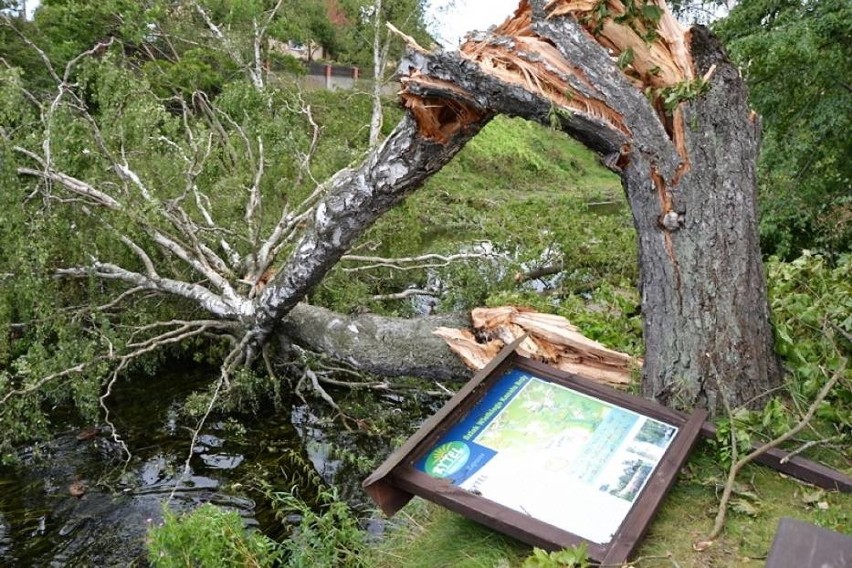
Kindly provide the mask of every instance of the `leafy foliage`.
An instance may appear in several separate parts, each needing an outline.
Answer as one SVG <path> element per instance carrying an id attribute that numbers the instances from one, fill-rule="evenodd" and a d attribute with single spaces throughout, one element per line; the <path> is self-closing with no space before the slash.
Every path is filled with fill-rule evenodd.
<path id="1" fill-rule="evenodd" d="M 798 0 L 744 0 L 713 27 L 725 42 L 731 55 L 741 66 L 750 89 L 751 101 L 764 120 L 765 135 L 760 167 L 762 220 L 761 229 L 764 250 L 787 259 L 795 258 L 801 249 L 817 247 L 837 251 L 848 250 L 852 242 L 852 203 L 848 194 L 852 183 L 852 166 L 848 158 L 852 153 L 852 141 L 847 133 L 852 129 L 852 117 L 848 111 L 852 104 L 852 90 L 847 80 L 852 74 L 852 6 L 844 0 L 818 0 L 813 2 Z"/>
<path id="2" fill-rule="evenodd" d="M 326 490 L 319 494 L 319 513 L 314 510 L 292 493 L 274 493 L 273 498 L 274 507 L 279 511 L 287 511 L 298 514 L 301 518 L 300 522 L 288 539 L 281 544 L 286 558 L 283 565 L 294 568 L 334 568 L 340 566 L 356 568 L 367 567 L 365 554 L 366 536 L 347 504 L 339 499 L 333 490 Z"/>
<path id="3" fill-rule="evenodd" d="M 149 527 L 147 543 L 149 563 L 156 568 L 212 568 L 220 566 L 250 566 L 259 568 L 275 566 L 281 555 L 279 545 L 257 531 L 247 532 L 238 513 L 226 510 L 211 504 L 205 504 L 192 511 L 178 516 L 167 508 L 164 512 L 164 520 L 161 524 Z"/>
<path id="4" fill-rule="evenodd" d="M 847 436 L 852 436 L 852 368 L 843 369 L 843 363 L 852 349 L 852 256 L 847 254 L 839 257 L 836 266 L 831 266 L 824 256 L 806 251 L 802 256 L 790 263 L 783 263 L 775 259 L 769 260 L 768 269 L 769 295 L 775 320 L 776 348 L 783 358 L 791 377 L 789 383 L 795 399 L 802 402 L 812 399 L 832 374 L 843 371 L 845 378 L 845 387 L 836 388 L 818 415 L 832 423 Z"/>
<path id="5" fill-rule="evenodd" d="M 188 164 L 194 168 L 193 183 L 212 196 L 209 213 L 224 226 L 243 231 L 244 195 L 254 180 L 259 138 L 264 139 L 266 164 L 261 191 L 276 204 L 298 203 L 316 187 L 312 178 L 301 173 L 294 155 L 309 148 L 313 131 L 303 112 L 303 105 L 312 104 L 319 127 L 339 122 L 341 138 L 320 136 L 315 153 L 315 175 L 323 179 L 353 160 L 366 146 L 366 133 L 359 130 L 370 110 L 366 97 L 351 100 L 321 92 L 302 94 L 277 87 L 259 93 L 241 73 L 229 73 L 232 62 L 214 58 L 206 68 L 204 58 L 216 51 L 192 50 L 175 64 L 159 59 L 140 69 L 134 56 L 115 46 L 105 54 L 81 60 L 71 75 L 74 104 L 50 104 L 57 93 L 45 92 L 41 103 L 38 82 L 18 67 L 0 68 L 0 179 L 6 191 L 0 192 L 0 239 L 0 281 L 0 398 L 8 396 L 0 416 L 0 456 L 9 461 L 15 444 L 48 433 L 50 408 L 72 402 L 88 421 L 97 422 L 103 382 L 110 378 L 109 355 L 152 335 L 132 331 L 155 322 L 192 317 L 200 312 L 186 301 L 138 295 L 133 310 L 111 302 L 125 287 L 93 278 L 55 278 L 54 269 L 89 265 L 93 258 L 134 269 L 143 269 L 139 258 L 117 240 L 123 236 L 156 251 L 146 227 L 157 227 L 169 234 L 161 204 L 186 198 Z M 50 150 L 52 168 L 119 195 L 126 206 L 119 210 L 100 210 L 93 216 L 56 187 L 34 175 L 18 175 L 18 167 L 40 172 L 43 166 L 26 153 L 37 155 Z M 164 357 L 215 352 L 216 339 L 191 341 L 142 356 L 127 372 L 153 371 Z M 172 277 L 191 282 L 195 277 L 189 269 L 152 252 L 153 261 Z M 116 172 L 115 161 L 122 162 L 140 177 L 154 199 L 147 200 Z M 263 210 L 262 229 L 268 231 L 281 215 L 276 207 Z M 236 246 L 247 252 L 251 242 L 238 238 Z M 219 93 L 215 99 L 199 92 L 202 87 Z M 63 370 L 75 369 L 82 360 L 87 368 L 61 375 Z M 34 67 L 49 75 L 38 56 Z M 36 53 L 31 46 L 21 44 L 22 53 Z M 174 92 L 187 99 L 182 103 L 171 97 Z M 171 73 L 175 82 L 162 74 Z"/>
<path id="6" fill-rule="evenodd" d="M 552 552 L 547 552 L 539 548 L 535 548 L 532 553 L 524 562 L 522 568 L 587 568 L 589 565 L 586 544 L 575 547 Z"/>
<path id="7" fill-rule="evenodd" d="M 836 447 L 847 448 L 852 439 L 852 370 L 848 366 L 848 354 L 852 348 L 852 260 L 849 255 L 842 255 L 835 266 L 831 266 L 823 256 L 806 251 L 801 257 L 787 264 L 773 257 L 767 265 L 770 298 L 774 319 L 777 352 L 782 356 L 788 375 L 786 384 L 789 397 L 775 395 L 757 410 L 737 409 L 733 417 L 720 420 L 714 445 L 721 464 L 729 465 L 732 457 L 731 436 L 733 428 L 740 458 L 749 451 L 753 442 L 775 438 L 790 430 L 828 380 L 836 373 L 841 373 L 843 379 L 818 410 L 810 432 L 813 440 L 831 440 Z M 830 452 L 823 452 L 825 459 L 834 459 Z"/>

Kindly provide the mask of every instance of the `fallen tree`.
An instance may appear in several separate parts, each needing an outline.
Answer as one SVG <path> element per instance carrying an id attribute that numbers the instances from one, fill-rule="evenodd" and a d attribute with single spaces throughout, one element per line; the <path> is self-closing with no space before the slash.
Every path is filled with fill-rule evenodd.
<path id="1" fill-rule="evenodd" d="M 269 205 L 261 190 L 268 165 L 262 138 L 250 139 L 235 120 L 201 94 L 193 99 L 194 108 L 182 107 L 184 131 L 180 140 L 160 135 L 156 144 L 183 157 L 185 186 L 168 199 L 136 170 L 123 145 L 103 136 L 100 124 L 71 80 L 78 62 L 109 47 L 105 42 L 70 62 L 60 74 L 41 50 L 23 38 L 39 53 L 57 84 L 54 99 L 37 105 L 46 133 L 44 144 L 13 148 L 24 163 L 16 169 L 46 201 L 67 200 L 89 222 L 106 224 L 134 255 L 134 266 L 123 266 L 95 257 L 89 265 L 60 269 L 61 275 L 118 281 L 127 286 L 119 300 L 135 293 L 153 293 L 180 298 L 204 312 L 204 318 L 147 327 L 145 341 L 127 343 L 127 352 L 102 356 L 124 369 L 127 356 L 211 332 L 210 315 L 216 320 L 215 333 L 232 341 L 219 384 L 224 389 L 237 366 L 254 364 L 276 336 L 298 340 L 376 373 L 452 377 L 462 368 L 439 343 L 430 343 L 429 357 L 399 357 L 386 343 L 389 332 L 415 346 L 445 321 L 439 317 L 406 326 L 377 319 L 368 325 L 300 303 L 377 219 L 408 196 L 451 159 L 498 113 L 522 117 L 563 131 L 602 155 L 609 167 L 621 175 L 639 238 L 643 316 L 646 347 L 642 377 L 644 393 L 672 406 L 719 406 L 720 388 L 733 405 L 756 400 L 779 382 L 780 370 L 773 353 L 763 272 L 758 248 L 755 203 L 755 165 L 760 122 L 748 109 L 743 82 L 712 35 L 705 28 L 681 29 L 662 2 L 521 1 L 514 15 L 489 33 L 468 39 L 459 52 L 429 52 L 409 40 L 409 54 L 402 64 L 402 102 L 407 112 L 393 132 L 358 165 L 339 171 L 296 204 L 289 204 L 271 224 L 262 214 Z M 246 189 L 242 227 L 221 227 L 199 179 L 214 146 L 231 153 L 239 145 L 249 157 L 253 181 Z M 63 171 L 52 150 L 50 130 L 57 111 L 69 108 L 81 116 L 112 178 L 87 182 Z M 313 140 L 298 159 L 307 174 L 318 131 L 309 105 L 297 109 L 314 128 Z M 189 126 L 192 112 L 207 118 L 203 137 Z M 111 219 L 121 217 L 136 225 L 140 236 L 133 238 Z M 48 377 L 60 378 L 86 370 L 83 364 Z M 382 349 L 362 350 L 353 339 L 354 335 Z M 5 398 L 32 390 L 34 382 L 8 391 Z"/>
<path id="2" fill-rule="evenodd" d="M 556 1 L 521 3 L 514 16 L 488 34 L 468 40 L 458 52 L 429 52 L 410 42 L 410 58 L 403 62 L 402 99 L 410 114 L 358 170 L 343 171 L 335 181 L 338 194 L 319 210 L 313 229 L 262 296 L 254 331 L 261 340 L 353 242 L 374 215 L 391 206 L 447 160 L 496 113 L 518 116 L 563 130 L 603 156 L 622 178 L 639 238 L 642 300 L 646 349 L 643 377 L 643 393 L 669 405 L 718 407 L 721 387 L 734 405 L 757 399 L 780 382 L 780 369 L 774 352 L 757 234 L 755 170 L 760 122 L 748 106 L 744 83 L 707 28 L 682 29 L 663 3 Z"/>

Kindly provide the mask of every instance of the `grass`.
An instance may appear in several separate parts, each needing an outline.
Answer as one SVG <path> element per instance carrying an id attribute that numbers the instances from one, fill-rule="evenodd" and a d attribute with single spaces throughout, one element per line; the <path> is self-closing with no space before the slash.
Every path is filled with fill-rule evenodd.
<path id="1" fill-rule="evenodd" d="M 498 117 L 483 129 L 456 157 L 399 207 L 384 216 L 364 241 L 392 242 L 395 254 L 420 252 L 427 247 L 457 246 L 461 240 L 506 240 L 514 235 L 516 242 L 536 242 L 541 231 L 564 234 L 566 223 L 576 224 L 579 219 L 568 212 L 582 212 L 587 202 L 624 201 L 618 177 L 599 164 L 597 156 L 563 134 L 523 120 Z"/>
<path id="2" fill-rule="evenodd" d="M 371 551 L 372 560 L 376 568 L 487 568 L 518 565 L 530 551 L 529 547 L 517 541 L 431 503 L 415 497 L 397 516 L 391 523 L 387 537 Z"/>
<path id="3" fill-rule="evenodd" d="M 667 497 L 640 546 L 633 556 L 632 566 L 698 568 L 738 566 L 762 567 L 781 517 L 794 517 L 835 531 L 848 533 L 852 527 L 852 495 L 820 491 L 763 466 L 749 465 L 739 478 L 738 495 L 721 536 L 712 546 L 700 552 L 693 550 L 693 543 L 702 540 L 711 530 L 725 473 L 708 444 L 702 444 L 693 455 L 672 491 Z M 383 568 L 400 567 L 490 567 L 510 568 L 521 565 L 532 550 L 527 546 L 435 505 L 415 498 L 401 513 L 391 532 L 374 550 L 375 566 Z"/>
<path id="4" fill-rule="evenodd" d="M 523 120 L 497 117 L 450 162 L 401 204 L 386 214 L 354 245 L 353 254 L 393 258 L 418 256 L 426 253 L 451 254 L 479 250 L 480 243 L 490 243 L 493 260 L 457 262 L 431 271 L 377 269 L 354 275 L 337 268 L 323 281 L 310 300 L 342 312 L 366 308 L 374 312 L 405 315 L 410 307 L 407 301 L 370 302 L 371 296 L 391 294 L 412 286 L 419 288 L 438 282 L 445 293 L 440 310 L 457 311 L 485 304 L 493 293 L 519 290 L 513 275 L 548 264 L 566 267 L 560 277 L 560 294 L 588 290 L 605 281 L 615 285 L 636 279 L 635 233 L 628 208 L 617 206 L 603 215 L 588 204 L 604 202 L 626 203 L 618 177 L 600 164 L 597 156 L 563 134 Z"/>

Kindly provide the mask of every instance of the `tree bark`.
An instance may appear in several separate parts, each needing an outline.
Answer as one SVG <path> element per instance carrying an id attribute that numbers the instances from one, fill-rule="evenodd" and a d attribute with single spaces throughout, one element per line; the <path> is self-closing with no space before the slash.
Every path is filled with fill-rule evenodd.
<path id="1" fill-rule="evenodd" d="M 757 399 L 779 384 L 781 369 L 774 352 L 764 272 L 759 247 L 756 202 L 756 163 L 759 140 L 759 121 L 748 107 L 746 88 L 736 68 L 728 61 L 719 44 L 706 28 L 692 29 L 692 52 L 699 75 L 716 65 L 708 93 L 684 107 L 685 143 L 691 167 L 671 193 L 671 210 L 678 216 L 664 219 L 654 198 L 648 199 L 648 177 L 628 170 L 626 185 L 639 238 L 646 360 L 643 375 L 643 393 L 671 406 L 703 405 L 719 409 L 719 394 L 728 394 L 733 406 Z"/>
<path id="2" fill-rule="evenodd" d="M 379 146 L 373 150 L 358 168 L 341 170 L 330 181 L 327 196 L 318 203 L 310 225 L 283 266 L 255 301 L 256 308 L 250 325 L 255 347 L 249 354 L 249 360 L 269 337 L 278 323 L 327 273 L 360 236 L 383 214 L 401 201 L 450 160 L 494 115 L 483 110 L 479 111 L 454 103 L 453 126 L 447 128 L 448 138 L 441 143 L 420 134 L 416 122 L 409 116 L 404 117 L 391 135 Z"/>
<path id="3" fill-rule="evenodd" d="M 292 309 L 284 320 L 281 330 L 287 337 L 302 345 L 363 371 L 383 376 L 414 376 L 426 379 L 455 381 L 469 379 L 473 373 L 449 348 L 444 340 L 432 332 L 439 327 L 466 327 L 470 325 L 470 317 L 462 314 L 450 314 L 417 318 L 405 318 L 385 317 L 372 314 L 344 315 L 316 306 L 300 303 Z"/>

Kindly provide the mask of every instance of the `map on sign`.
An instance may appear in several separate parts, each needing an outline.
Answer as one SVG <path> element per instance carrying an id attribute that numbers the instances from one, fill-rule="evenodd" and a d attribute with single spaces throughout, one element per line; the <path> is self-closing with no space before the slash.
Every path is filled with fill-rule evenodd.
<path id="1" fill-rule="evenodd" d="M 599 544 L 609 543 L 677 433 L 676 427 L 517 370 L 512 370 L 500 378 L 477 404 L 414 464 L 415 468 L 493 501 Z"/>

